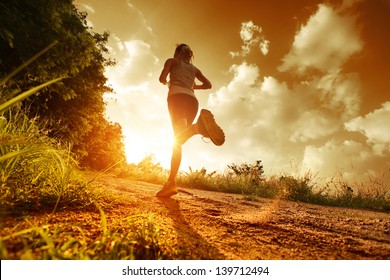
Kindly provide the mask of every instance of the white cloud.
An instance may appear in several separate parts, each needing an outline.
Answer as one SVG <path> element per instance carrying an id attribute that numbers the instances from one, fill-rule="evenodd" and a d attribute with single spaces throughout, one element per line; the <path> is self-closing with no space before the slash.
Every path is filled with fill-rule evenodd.
<path id="1" fill-rule="evenodd" d="M 231 56 L 234 57 L 240 56 L 243 57 L 247 56 L 250 52 L 252 47 L 257 46 L 263 55 L 267 55 L 269 50 L 270 42 L 265 37 L 262 33 L 262 29 L 260 26 L 256 25 L 251 21 L 243 22 L 241 26 L 240 32 L 240 36 L 243 42 L 241 51 L 237 52 L 230 52 Z"/>
<path id="2" fill-rule="evenodd" d="M 214 92 L 209 98 L 208 106 L 215 114 L 217 120 L 225 131 L 227 143 L 214 154 L 225 163 L 253 162 L 259 159 L 263 161 L 266 171 L 272 174 L 291 171 L 292 162 L 298 162 L 300 175 L 305 174 L 309 170 L 316 172 L 322 177 L 342 176 L 348 180 L 367 179 L 367 175 L 377 175 L 389 166 L 389 153 L 384 151 L 384 146 L 389 147 L 390 135 L 390 101 L 381 108 L 364 117 L 358 117 L 361 104 L 360 79 L 356 73 L 346 73 L 341 70 L 351 56 L 361 50 L 362 44 L 355 27 L 355 18 L 346 14 L 342 15 L 328 6 L 320 5 L 318 10 L 298 32 L 291 50 L 285 58 L 281 68 L 285 70 L 295 68 L 298 72 L 291 72 L 293 78 L 302 82 L 289 85 L 273 76 L 264 77 L 260 75 L 259 67 L 255 64 L 242 63 L 233 65 L 229 71 L 234 75 L 229 83 Z M 243 25 L 244 30 L 241 35 L 243 42 L 243 55 L 256 29 Z M 351 138 L 352 136 L 345 128 L 351 131 L 359 131 L 369 138 L 369 144 Z M 310 68 L 322 70 L 303 79 L 301 74 Z M 334 41 L 322 43 L 324 34 L 329 34 Z M 202 148 L 197 144 L 193 144 L 197 151 Z M 213 157 L 214 167 L 217 160 Z"/>
<path id="3" fill-rule="evenodd" d="M 148 23 L 144 15 L 134 4 L 129 1 L 127 1 L 127 4 L 129 8 L 135 12 L 141 21 L 142 23 L 142 28 L 143 28 L 149 32 L 149 33 L 153 35 L 153 30 L 151 26 Z"/>
<path id="4" fill-rule="evenodd" d="M 115 57 L 118 62 L 115 67 L 107 69 L 107 76 L 112 84 L 118 89 L 119 88 L 125 89 L 132 86 L 144 83 L 151 77 L 156 70 L 156 67 L 159 60 L 154 54 L 149 44 L 143 41 L 138 39 L 122 41 L 118 37 L 114 37 L 115 41 L 114 45 L 112 45 L 112 53 L 115 53 Z"/>
<path id="5" fill-rule="evenodd" d="M 267 55 L 269 51 L 270 43 L 270 41 L 268 40 L 262 40 L 259 44 L 259 46 L 260 50 L 263 55 Z"/>
<path id="6" fill-rule="evenodd" d="M 362 41 L 359 36 L 356 27 L 356 17 L 346 14 L 340 14 L 329 6 L 321 4 L 315 14 L 311 16 L 306 25 L 302 26 L 298 33 L 296 34 L 292 48 L 288 54 L 283 59 L 283 63 L 279 68 L 280 71 L 287 71 L 295 68 L 299 74 L 303 74 L 307 69 L 316 69 L 326 73 L 338 71 L 347 60 L 362 49 L 363 45 Z"/>
<path id="7" fill-rule="evenodd" d="M 339 129 L 340 125 L 339 120 L 335 117 L 329 116 L 324 112 L 314 109 L 302 113 L 298 119 L 293 126 L 294 130 L 290 138 L 290 141 L 295 142 L 306 142 L 310 140 L 315 140 L 323 137 L 328 136 L 334 133 Z"/>
<path id="8" fill-rule="evenodd" d="M 330 140 L 322 145 L 317 146 L 311 145 L 306 147 L 304 151 L 304 156 L 302 162 L 302 172 L 305 170 L 321 171 L 320 176 L 329 177 L 337 177 L 341 176 L 347 180 L 355 180 L 364 179 L 370 174 L 370 170 L 367 169 L 367 162 L 371 162 L 373 158 L 369 148 L 366 147 L 361 143 L 351 140 L 345 140 L 341 142 L 333 140 Z M 371 167 L 376 168 L 373 164 Z"/>
<path id="9" fill-rule="evenodd" d="M 374 145 L 374 149 L 376 153 L 380 154 L 389 153 L 390 151 L 390 102 L 387 102 L 382 105 L 382 108 L 373 111 L 369 113 L 364 117 L 360 116 L 351 120 L 345 124 L 345 128 L 350 131 L 359 132 L 363 134 L 367 137 L 369 143 Z"/>
<path id="10" fill-rule="evenodd" d="M 283 168 L 289 167 L 291 158 L 299 156 L 293 146 L 287 144 L 293 131 L 292 127 L 305 103 L 303 97 L 293 94 L 285 84 L 272 77 L 265 77 L 260 81 L 259 76 L 259 70 L 257 66 L 243 63 L 239 65 L 234 65 L 231 69 L 234 75 L 233 79 L 227 86 L 223 87 L 210 96 L 208 105 L 215 114 L 226 134 L 226 143 L 222 150 L 218 152 L 218 156 L 225 159 L 230 159 L 228 163 L 251 162 L 261 159 L 266 163 L 267 167 L 279 170 Z"/>
<path id="11" fill-rule="evenodd" d="M 301 85 L 297 85 L 290 89 L 287 84 L 269 76 L 260 78 L 259 70 L 257 66 L 253 64 L 244 63 L 232 66 L 230 70 L 233 74 L 233 78 L 227 86 L 221 88 L 210 96 L 208 105 L 215 114 L 226 134 L 226 145 L 217 155 L 222 158 L 230 159 L 230 162 L 251 162 L 259 159 L 263 160 L 266 168 L 275 172 L 291 169 L 291 160 L 303 160 L 307 143 L 311 141 L 326 141 L 343 128 L 343 118 L 339 117 L 339 104 L 330 97 L 326 98 L 324 96 L 329 96 L 338 82 L 332 81 L 333 86 L 326 89 L 324 87 L 318 88 L 318 80 Z M 332 106 L 332 101 L 338 105 Z"/>
<path id="12" fill-rule="evenodd" d="M 329 110 L 329 109 L 338 113 L 342 120 L 348 120 L 357 115 L 359 111 L 361 103 L 360 88 L 360 82 L 359 77 L 355 74 L 343 74 L 338 72 L 324 74 L 323 76 L 313 78 L 312 82 L 312 86 L 318 90 L 320 95 L 321 105 L 324 109 Z"/>
<path id="13" fill-rule="evenodd" d="M 240 65 L 233 65 L 230 70 L 234 74 L 231 82 L 226 86 L 221 88 L 209 98 L 209 106 L 215 110 L 221 118 L 224 125 L 234 142 L 235 137 L 239 138 L 254 137 L 257 141 L 252 141 L 253 145 L 258 145 L 261 141 L 272 149 L 280 150 L 281 147 L 272 146 L 277 144 L 284 145 L 288 142 L 292 149 L 301 148 L 299 142 L 305 142 L 331 136 L 342 128 L 345 120 L 351 115 L 356 116 L 357 112 L 355 110 L 360 101 L 358 87 L 353 82 L 349 81 L 350 77 L 344 76 L 329 78 L 325 79 L 317 78 L 301 85 L 296 85 L 291 89 L 284 83 L 273 77 L 263 77 L 261 81 L 258 67 L 254 63 L 250 65 L 244 62 Z M 247 135 L 242 135 L 242 128 L 247 129 Z M 352 83 L 350 87 L 342 85 Z M 296 147 L 289 142 L 297 143 Z M 343 113 L 347 117 L 340 117 Z M 288 151 L 288 155 L 295 152 Z M 274 139 L 276 134 L 279 139 Z M 348 92 L 352 97 L 347 96 Z"/>
<path id="14" fill-rule="evenodd" d="M 301 166 L 301 175 L 309 169 L 315 172 L 320 171 L 320 175 L 321 179 L 330 178 L 341 178 L 348 181 L 355 182 L 366 182 L 369 186 L 374 180 L 378 180 L 384 184 L 389 184 L 390 180 L 386 174 L 390 165 L 390 160 L 389 153 L 385 154 L 378 154 L 370 146 L 358 141 L 350 140 L 330 140 L 321 145 L 311 145 L 306 147 L 304 151 L 304 155 Z"/>

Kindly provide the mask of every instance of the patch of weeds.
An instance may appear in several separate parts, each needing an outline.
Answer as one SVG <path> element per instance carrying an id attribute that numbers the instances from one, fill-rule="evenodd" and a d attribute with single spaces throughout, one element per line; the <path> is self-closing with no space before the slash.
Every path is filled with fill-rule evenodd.
<path id="1" fill-rule="evenodd" d="M 173 258 L 174 251 L 164 242 L 165 232 L 158 228 L 155 224 L 152 216 L 141 215 L 131 216 L 124 219 L 117 220 L 113 224 L 108 225 L 104 214 L 101 210 L 101 230 L 95 232 L 91 239 L 91 229 L 86 230 L 79 226 L 59 223 L 54 225 L 35 226 L 9 234 L 0 238 L 0 259 L 27 259 L 62 260 L 66 259 L 73 260 L 126 260 L 143 259 L 152 260 Z"/>

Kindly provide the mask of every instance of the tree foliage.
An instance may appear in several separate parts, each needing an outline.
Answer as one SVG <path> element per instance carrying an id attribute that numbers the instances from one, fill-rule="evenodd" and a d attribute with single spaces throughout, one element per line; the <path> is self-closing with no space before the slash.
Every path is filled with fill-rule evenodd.
<path id="1" fill-rule="evenodd" d="M 104 169 L 108 167 L 121 162 L 123 163 L 125 160 L 122 138 L 117 136 L 122 134 L 122 130 L 121 126 L 117 123 L 112 123 L 108 122 L 102 117 L 96 120 L 98 125 L 95 125 L 90 133 L 85 137 L 84 142 L 88 147 L 88 154 L 82 158 L 81 163 L 94 169 L 99 170 Z"/>
<path id="2" fill-rule="evenodd" d="M 112 89 L 106 85 L 107 79 L 104 74 L 105 67 L 115 65 L 113 61 L 106 57 L 108 52 L 106 45 L 109 36 L 107 32 L 100 34 L 93 31 L 87 24 L 86 18 L 87 14 L 78 11 L 72 0 L 0 0 L 0 77 L 7 74 L 54 41 L 58 41 L 57 45 L 22 72 L 11 82 L 7 84 L 8 92 L 20 92 L 54 78 L 65 77 L 61 82 L 44 89 L 34 96 L 25 101 L 24 107 L 28 108 L 31 117 L 38 117 L 42 126 L 46 128 L 50 136 L 69 143 L 73 144 L 73 152 L 84 158 L 83 162 L 94 165 L 91 161 L 95 156 L 90 155 L 96 153 L 96 145 L 90 145 L 92 138 L 110 134 L 111 137 L 101 138 L 115 143 L 116 153 L 111 161 L 118 158 L 120 153 L 124 156 L 121 127 L 117 124 L 112 124 L 106 121 L 103 116 L 105 108 L 103 94 L 111 93 Z M 111 142 L 99 147 L 106 148 L 112 147 Z M 108 160 L 108 151 L 104 151 Z"/>

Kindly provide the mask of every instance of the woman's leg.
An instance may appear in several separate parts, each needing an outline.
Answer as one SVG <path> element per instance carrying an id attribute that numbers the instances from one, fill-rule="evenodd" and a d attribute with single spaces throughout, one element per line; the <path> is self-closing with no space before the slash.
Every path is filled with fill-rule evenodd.
<path id="1" fill-rule="evenodd" d="M 181 160 L 182 156 L 182 145 L 194 135 L 198 134 L 197 125 L 193 124 L 195 118 L 198 111 L 198 101 L 194 98 L 190 96 L 184 95 L 179 95 L 172 98 L 173 99 L 168 99 L 168 106 L 170 113 L 173 128 L 174 132 L 174 143 L 172 151 L 171 166 L 170 177 L 169 175 L 168 182 L 174 183 L 177 174 L 180 167 Z"/>
<path id="2" fill-rule="evenodd" d="M 194 98 L 190 97 L 183 95 L 185 96 L 178 96 L 173 99 L 168 100 L 168 105 L 175 137 L 173 147 L 172 149 L 171 166 L 170 174 L 167 181 L 164 185 L 163 189 L 156 195 L 160 197 L 169 197 L 177 193 L 175 182 L 180 166 L 182 157 L 182 145 L 189 139 L 196 134 L 198 134 L 197 126 L 193 122 L 196 116 L 198 109 L 198 101 Z"/>
<path id="3" fill-rule="evenodd" d="M 169 197 L 176 194 L 177 192 L 175 181 L 177 175 L 180 167 L 182 156 L 182 145 L 187 139 L 188 141 L 187 135 L 191 135 L 184 131 L 188 130 L 186 119 L 180 119 L 175 121 L 173 125 L 175 133 L 175 138 L 172 150 L 171 165 L 170 173 L 167 181 L 164 185 L 163 189 L 158 192 L 157 195 L 159 197 Z"/>
<path id="4" fill-rule="evenodd" d="M 187 129 L 187 123 L 186 119 L 179 119 L 174 125 L 173 123 L 175 134 L 175 138 L 172 150 L 171 165 L 170 174 L 168 179 L 168 183 L 174 184 L 178 171 L 180 167 L 182 156 L 182 143 L 183 145 L 186 140 L 188 140 L 187 135 L 184 135 Z"/>

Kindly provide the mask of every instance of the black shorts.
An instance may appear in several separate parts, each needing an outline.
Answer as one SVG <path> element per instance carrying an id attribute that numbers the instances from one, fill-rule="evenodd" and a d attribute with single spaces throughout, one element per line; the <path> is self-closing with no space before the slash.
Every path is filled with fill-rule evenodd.
<path id="1" fill-rule="evenodd" d="M 168 104 L 168 108 L 170 115 L 172 123 L 180 119 L 186 119 L 188 125 L 193 123 L 198 112 L 199 103 L 196 98 L 186 94 L 175 94 L 170 96 L 169 96 L 167 100 Z"/>

